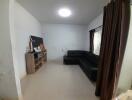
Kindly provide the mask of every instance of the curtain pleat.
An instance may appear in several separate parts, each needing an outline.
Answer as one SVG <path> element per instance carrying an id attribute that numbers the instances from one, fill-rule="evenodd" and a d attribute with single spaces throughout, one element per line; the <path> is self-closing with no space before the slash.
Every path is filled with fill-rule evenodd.
<path id="1" fill-rule="evenodd" d="M 94 51 L 94 36 L 95 30 L 94 29 L 88 32 L 90 32 L 90 52 L 93 53 Z"/>
<path id="2" fill-rule="evenodd" d="M 100 53 L 100 59 L 98 75 L 98 79 L 96 89 L 96 94 L 97 96 L 101 96 L 101 100 L 111 100 L 115 93 L 120 73 L 121 67 L 125 49 L 129 26 L 130 20 L 130 1 L 128 0 L 115 0 L 117 1 L 112 0 L 104 9 L 104 15 L 102 39 Z"/>

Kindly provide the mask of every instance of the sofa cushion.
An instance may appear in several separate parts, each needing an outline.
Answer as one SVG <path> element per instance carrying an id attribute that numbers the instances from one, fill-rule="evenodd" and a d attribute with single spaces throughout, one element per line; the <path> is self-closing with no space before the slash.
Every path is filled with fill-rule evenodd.
<path id="1" fill-rule="evenodd" d="M 91 63 L 96 67 L 98 64 L 99 60 L 99 56 L 93 54 L 89 52 L 86 52 L 85 58 L 86 57 L 87 58 L 90 63 Z"/>
<path id="2" fill-rule="evenodd" d="M 93 65 L 85 60 L 80 60 L 80 65 L 79 63 L 80 66 L 83 70 L 87 76 L 88 76 L 91 81 L 96 81 L 97 77 L 97 74 L 98 68 L 93 66 Z"/>
<path id="3" fill-rule="evenodd" d="M 70 50 L 67 52 L 67 56 L 64 56 L 64 64 L 71 65 L 80 65 L 81 68 L 89 78 L 90 80 L 95 81 L 96 81 L 97 77 L 97 75 L 98 67 L 97 69 L 99 57 L 87 51 L 75 50 Z"/>
<path id="4" fill-rule="evenodd" d="M 96 81 L 97 79 L 97 73 L 98 69 L 94 67 L 94 68 L 89 66 L 91 66 L 90 62 L 88 66 L 88 62 L 87 64 L 83 62 L 84 63 L 80 63 L 80 68 L 84 71 L 88 78 L 92 81 Z"/>
<path id="5" fill-rule="evenodd" d="M 69 65 L 78 65 L 79 64 L 78 59 L 79 58 L 74 57 L 64 56 L 63 63 Z"/>

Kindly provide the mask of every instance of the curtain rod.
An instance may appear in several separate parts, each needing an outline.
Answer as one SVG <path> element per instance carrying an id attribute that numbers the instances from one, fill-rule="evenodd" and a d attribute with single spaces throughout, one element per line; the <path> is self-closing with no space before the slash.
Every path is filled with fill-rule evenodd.
<path id="1" fill-rule="evenodd" d="M 90 30 L 90 31 L 93 30 L 97 30 L 97 29 L 102 27 L 104 25 L 101 25 L 95 28 Z"/>
<path id="2" fill-rule="evenodd" d="M 90 30 L 91 32 L 91 30 L 95 30 L 103 26 L 104 25 L 101 25 L 95 28 Z M 129 4 L 132 6 L 132 3 Z"/>

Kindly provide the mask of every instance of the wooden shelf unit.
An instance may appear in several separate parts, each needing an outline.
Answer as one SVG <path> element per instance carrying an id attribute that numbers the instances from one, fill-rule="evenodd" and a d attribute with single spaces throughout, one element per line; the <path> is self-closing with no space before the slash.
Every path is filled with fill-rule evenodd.
<path id="1" fill-rule="evenodd" d="M 26 60 L 26 66 L 27 74 L 32 74 L 36 72 L 41 66 L 42 68 L 42 66 L 47 60 L 47 51 L 42 51 L 44 52 L 27 52 L 25 56 Z"/>

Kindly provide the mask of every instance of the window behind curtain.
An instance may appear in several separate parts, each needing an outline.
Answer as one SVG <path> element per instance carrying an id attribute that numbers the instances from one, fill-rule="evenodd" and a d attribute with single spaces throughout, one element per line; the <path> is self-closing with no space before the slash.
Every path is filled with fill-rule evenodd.
<path id="1" fill-rule="evenodd" d="M 94 34 L 94 41 L 93 39 L 94 47 L 94 54 L 99 55 L 100 53 L 101 39 L 102 33 L 102 29 L 101 28 L 97 30 L 96 30 Z"/>

